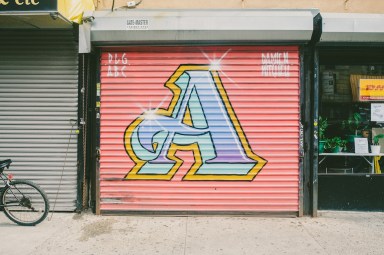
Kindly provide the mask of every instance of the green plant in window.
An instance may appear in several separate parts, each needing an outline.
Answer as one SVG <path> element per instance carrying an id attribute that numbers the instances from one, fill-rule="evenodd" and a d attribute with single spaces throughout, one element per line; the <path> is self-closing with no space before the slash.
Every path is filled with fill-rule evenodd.
<path id="1" fill-rule="evenodd" d="M 374 145 L 379 145 L 379 139 L 384 138 L 384 134 L 379 134 L 375 136 L 374 135 L 373 141 Z"/>
<path id="2" fill-rule="evenodd" d="M 359 112 L 354 112 L 346 121 L 345 119 L 342 123 L 342 128 L 348 132 L 350 134 L 358 135 L 357 134 L 357 132 L 359 128 L 362 124 L 362 117 Z"/>
<path id="3" fill-rule="evenodd" d="M 334 138 L 330 138 L 326 139 L 325 145 L 325 149 L 332 151 L 337 150 L 339 148 L 345 148 L 346 144 L 347 144 L 347 140 L 342 139 L 339 137 L 332 137 Z"/>
<path id="4" fill-rule="evenodd" d="M 318 127 L 319 136 L 319 140 L 325 140 L 325 134 L 326 130 L 328 127 L 328 122 L 327 118 L 322 118 L 324 117 L 319 116 Z"/>

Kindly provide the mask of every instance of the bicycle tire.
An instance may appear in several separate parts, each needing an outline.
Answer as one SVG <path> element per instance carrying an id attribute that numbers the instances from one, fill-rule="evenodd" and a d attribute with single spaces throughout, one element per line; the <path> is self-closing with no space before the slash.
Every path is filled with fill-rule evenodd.
<path id="1" fill-rule="evenodd" d="M 3 210 L 6 216 L 12 221 L 19 225 L 26 226 L 33 226 L 40 223 L 47 217 L 49 210 L 49 201 L 44 191 L 36 184 L 30 181 L 24 180 L 16 180 L 10 182 L 9 186 L 4 189 L 1 195 L 1 200 L 0 202 L 3 206 Z M 28 217 L 25 219 L 22 217 Z"/>

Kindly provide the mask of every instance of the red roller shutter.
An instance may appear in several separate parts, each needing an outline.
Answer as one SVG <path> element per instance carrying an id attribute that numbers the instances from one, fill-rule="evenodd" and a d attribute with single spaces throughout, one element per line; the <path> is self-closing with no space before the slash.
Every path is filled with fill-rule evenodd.
<path id="1" fill-rule="evenodd" d="M 160 47 L 131 47 L 103 49 L 101 56 L 100 197 L 100 212 L 125 211 L 264 211 L 294 212 L 299 210 L 299 58 L 298 46 L 233 46 L 179 47 L 164 46 Z"/>

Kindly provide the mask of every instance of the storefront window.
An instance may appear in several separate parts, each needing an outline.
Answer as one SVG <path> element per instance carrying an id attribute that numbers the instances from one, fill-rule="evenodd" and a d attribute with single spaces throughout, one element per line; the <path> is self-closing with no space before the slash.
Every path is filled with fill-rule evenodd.
<path id="1" fill-rule="evenodd" d="M 319 118 L 319 174 L 380 174 L 384 173 L 384 65 L 375 63 L 376 64 L 336 64 L 326 63 L 320 65 L 320 89 Z M 375 145 L 382 146 L 378 149 Z"/>

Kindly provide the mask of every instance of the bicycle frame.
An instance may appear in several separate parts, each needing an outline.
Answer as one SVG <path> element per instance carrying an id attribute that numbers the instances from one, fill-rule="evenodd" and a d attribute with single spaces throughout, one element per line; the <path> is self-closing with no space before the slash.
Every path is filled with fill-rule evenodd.
<path id="1" fill-rule="evenodd" d="M 10 186 L 10 181 L 11 181 L 6 174 L 5 175 L 3 171 L 0 174 L 0 178 L 1 178 L 5 185 L 6 186 L 1 187 L 0 190 L 0 194 L 8 187 Z M 16 200 L 17 201 L 11 202 L 16 204 L 14 206 L 16 206 L 20 205 L 21 202 L 17 197 L 12 190 L 11 188 L 10 190 L 12 194 Z M 6 206 L 1 204 L 0 203 L 0 208 L 8 207 L 12 207 L 13 205 L 11 205 L 7 204 Z M 16 187 L 15 186 L 16 190 L 17 190 L 21 193 L 19 189 Z"/>

